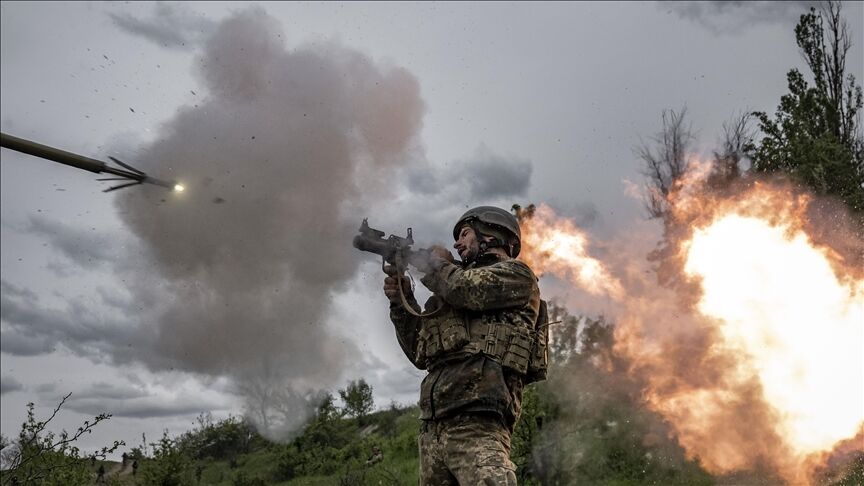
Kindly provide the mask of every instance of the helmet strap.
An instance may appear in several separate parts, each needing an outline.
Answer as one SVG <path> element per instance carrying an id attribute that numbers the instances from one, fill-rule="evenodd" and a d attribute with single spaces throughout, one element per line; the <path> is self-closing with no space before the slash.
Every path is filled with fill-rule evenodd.
<path id="1" fill-rule="evenodd" d="M 473 230 L 478 241 L 479 251 L 477 257 L 478 258 L 484 254 L 489 250 L 495 248 L 504 248 L 508 255 L 511 255 L 507 244 L 499 238 L 495 237 L 490 241 L 485 240 L 483 234 L 480 230 L 480 226 L 475 220 L 469 224 Z"/>
<path id="2" fill-rule="evenodd" d="M 504 248 L 508 256 L 512 254 L 512 246 L 508 244 L 499 238 L 493 236 L 491 241 L 485 240 L 480 228 L 480 222 L 473 218 L 465 223 L 474 231 L 476 239 L 478 240 L 478 254 L 470 261 L 464 263 L 469 264 L 479 259 L 486 254 L 488 250 L 495 248 Z"/>

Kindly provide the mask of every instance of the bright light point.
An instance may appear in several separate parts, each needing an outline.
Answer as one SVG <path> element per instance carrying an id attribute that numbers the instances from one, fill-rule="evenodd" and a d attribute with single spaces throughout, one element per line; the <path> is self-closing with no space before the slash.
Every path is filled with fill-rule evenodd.
<path id="1" fill-rule="evenodd" d="M 182 192 L 186 189 L 185 188 L 182 184 L 175 184 L 173 189 L 174 189 L 175 192 Z"/>

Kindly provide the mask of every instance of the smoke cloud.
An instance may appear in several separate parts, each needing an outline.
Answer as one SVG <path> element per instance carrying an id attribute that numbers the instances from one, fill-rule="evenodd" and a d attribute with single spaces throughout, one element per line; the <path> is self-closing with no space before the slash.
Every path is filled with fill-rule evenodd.
<path id="1" fill-rule="evenodd" d="M 335 384 L 347 365 L 363 360 L 355 346 L 324 325 L 332 294 L 343 288 L 360 262 L 349 243 L 360 219 L 353 212 L 384 171 L 394 171 L 411 160 L 424 109 L 416 79 L 402 68 L 379 65 L 364 55 L 335 43 L 285 48 L 279 24 L 260 9 L 249 8 L 223 21 L 203 46 L 198 73 L 208 96 L 195 107 L 183 107 L 163 128 L 157 143 L 142 147 L 136 159 L 151 172 L 181 181 L 189 188 L 185 193 L 168 195 L 160 188 L 150 187 L 120 195 L 116 204 L 123 220 L 142 241 L 170 299 L 162 302 L 154 327 L 153 358 L 141 357 L 153 367 L 173 367 L 212 376 L 225 375 L 236 377 L 238 391 L 254 401 L 248 408 L 259 410 L 299 396 L 298 405 L 316 396 L 315 390 Z M 275 411 L 256 418 L 267 430 L 286 432 Z"/>

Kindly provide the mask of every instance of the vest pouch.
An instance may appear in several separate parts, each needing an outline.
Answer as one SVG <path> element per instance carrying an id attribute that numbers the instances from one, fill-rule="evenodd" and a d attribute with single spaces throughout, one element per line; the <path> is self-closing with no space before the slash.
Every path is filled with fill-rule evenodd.
<path id="1" fill-rule="evenodd" d="M 441 340 L 442 349 L 445 353 L 462 349 L 469 341 L 467 326 L 462 318 L 454 313 L 443 318 L 440 324 Z"/>
<path id="2" fill-rule="evenodd" d="M 506 367 L 510 368 L 521 374 L 526 374 L 530 360 L 533 341 L 532 331 L 521 327 L 508 326 L 508 330 L 510 335 L 506 350 L 501 360 L 501 364 Z"/>
<path id="3" fill-rule="evenodd" d="M 535 327 L 535 334 L 536 338 L 531 352 L 526 379 L 526 384 L 546 379 L 548 366 L 548 349 L 549 327 L 548 307 L 546 301 L 541 299 L 538 317 Z"/>
<path id="4" fill-rule="evenodd" d="M 428 319 L 422 324 L 418 337 L 417 361 L 427 363 L 438 355 L 443 352 L 439 322 L 437 319 Z"/>

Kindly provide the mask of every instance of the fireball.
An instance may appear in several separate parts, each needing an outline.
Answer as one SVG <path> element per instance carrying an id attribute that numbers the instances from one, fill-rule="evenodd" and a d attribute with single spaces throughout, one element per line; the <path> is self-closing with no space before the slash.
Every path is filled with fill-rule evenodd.
<path id="1" fill-rule="evenodd" d="M 589 254 L 589 236 L 569 220 L 557 216 L 551 208 L 540 204 L 522 224 L 522 257 L 538 275 L 551 274 L 570 281 L 575 285 L 591 294 L 598 296 L 606 295 L 618 299 L 624 294 L 621 285 L 609 272 L 603 263 Z"/>
<path id="2" fill-rule="evenodd" d="M 844 221 L 845 215 L 838 213 L 815 225 L 808 214 L 813 198 L 788 185 L 758 181 L 728 189 L 720 196 L 704 184 L 710 170 L 696 164 L 669 196 L 670 213 L 660 265 L 668 286 L 630 278 L 645 273 L 626 268 L 612 269 L 588 253 L 591 244 L 587 234 L 543 205 L 525 223 L 525 258 L 539 274 L 548 273 L 564 278 L 596 297 L 612 297 L 616 304 L 615 353 L 630 364 L 630 374 L 643 385 L 643 402 L 670 423 L 674 439 L 709 472 L 720 475 L 766 467 L 789 485 L 812 484 L 834 453 L 864 450 L 864 271 L 860 267 L 863 245 L 859 234 L 851 236 L 833 229 L 830 223 Z M 851 247 L 858 256 L 847 257 Z M 612 275 L 628 276 L 622 281 Z"/>

